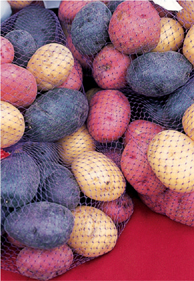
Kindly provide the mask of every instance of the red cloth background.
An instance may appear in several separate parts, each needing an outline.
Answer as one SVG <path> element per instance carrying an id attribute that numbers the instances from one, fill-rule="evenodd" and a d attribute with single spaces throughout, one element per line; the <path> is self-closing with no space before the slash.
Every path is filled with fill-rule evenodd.
<path id="1" fill-rule="evenodd" d="M 52 279 L 56 281 L 69 280 L 194 280 L 194 228 L 175 222 L 164 216 L 155 213 L 148 209 L 139 199 L 134 198 L 135 207 L 134 212 L 129 222 L 119 238 L 115 248 L 107 254 L 85 263 L 67 272 L 63 275 Z M 2 270 L 1 280 L 19 281 L 28 280 L 35 280 L 8 271 Z"/>

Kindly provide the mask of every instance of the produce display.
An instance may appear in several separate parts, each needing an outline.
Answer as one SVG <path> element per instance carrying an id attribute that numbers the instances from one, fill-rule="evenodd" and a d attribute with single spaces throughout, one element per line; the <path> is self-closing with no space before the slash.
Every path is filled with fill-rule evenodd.
<path id="1" fill-rule="evenodd" d="M 194 30 L 194 1 L 178 1 L 182 7 L 181 11 L 169 11 L 149 0 L 89 1 L 61 1 L 58 8 L 47 9 L 42 1 L 9 1 L 13 14 L 1 24 L 0 56 L 1 60 L 1 228 L 2 268 L 39 280 L 49 280 L 83 263 L 112 251 L 117 243 L 120 235 L 136 210 L 133 198 L 137 197 L 153 211 L 179 223 L 194 227 Z"/>

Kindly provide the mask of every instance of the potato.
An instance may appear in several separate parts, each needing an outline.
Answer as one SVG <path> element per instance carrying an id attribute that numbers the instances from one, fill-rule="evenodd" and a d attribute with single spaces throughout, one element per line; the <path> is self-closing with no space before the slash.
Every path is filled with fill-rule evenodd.
<path id="1" fill-rule="evenodd" d="M 36 202 L 25 205 L 19 209 L 16 209 L 7 216 L 4 223 L 4 228 L 7 234 L 22 243 L 29 247 L 40 249 L 51 249 L 62 245 L 67 242 L 73 229 L 74 223 L 74 218 L 70 210 L 63 206 L 55 203 L 47 202 Z"/>
<path id="2" fill-rule="evenodd" d="M 71 24 L 77 13 L 87 4 L 95 0 L 91 0 L 87 1 L 86 0 L 82 1 L 70 1 L 62 0 L 60 3 L 60 5 L 58 11 L 58 16 L 61 22 L 65 22 L 69 24 Z"/>
<path id="3" fill-rule="evenodd" d="M 57 28 L 58 24 L 58 20 L 55 15 L 51 10 L 40 7 L 40 5 L 29 5 L 18 12 L 16 19 L 14 23 L 14 30 L 24 30 L 30 33 L 33 37 L 34 38 L 38 48 L 46 44 L 48 44 L 54 42 L 55 42 L 60 39 L 57 37 L 57 33 L 59 32 Z"/>
<path id="4" fill-rule="evenodd" d="M 185 112 L 182 119 L 183 128 L 186 134 L 194 141 L 194 102 Z"/>
<path id="5" fill-rule="evenodd" d="M 126 185 L 126 182 L 123 175 L 121 171 L 118 167 L 112 160 L 101 153 L 96 151 L 87 151 L 77 156 L 74 160 L 71 167 L 73 173 L 83 193 L 90 198 L 101 201 L 111 201 L 116 199 L 124 193 Z"/>
<path id="6" fill-rule="evenodd" d="M 121 169 L 126 179 L 133 187 L 138 193 L 148 195 L 153 195 L 161 192 L 167 188 L 164 185 L 157 177 L 154 173 L 148 161 L 147 156 L 147 151 L 149 143 L 152 139 L 154 134 L 142 133 L 135 137 L 131 137 L 128 142 L 122 154 L 121 161 Z"/>
<path id="7" fill-rule="evenodd" d="M 53 249 L 47 250 L 43 250 L 26 247 L 20 251 L 18 255 L 16 260 L 16 264 L 17 268 L 22 275 L 31 278 L 41 280 L 48 280 L 60 275 L 64 274 L 70 267 L 73 261 L 73 253 L 71 249 L 65 244 L 57 247 Z"/>
<path id="8" fill-rule="evenodd" d="M 2 174 L 1 181 L 1 205 L 8 207 L 13 207 L 17 208 L 22 206 L 28 203 L 33 199 L 37 192 L 40 181 L 40 173 L 38 167 L 31 157 L 27 153 L 23 152 L 19 153 L 16 152 L 1 161 L 1 170 Z"/>
<path id="9" fill-rule="evenodd" d="M 25 125 L 24 118 L 21 112 L 14 106 L 9 103 L 4 101 L 0 101 L 1 109 L 0 123 L 1 125 L 1 148 L 5 148 L 15 144 L 21 139 L 24 133 L 25 129 Z"/>
<path id="10" fill-rule="evenodd" d="M 88 257 L 96 257 L 104 254 L 112 250 L 116 244 L 118 236 L 117 230 L 115 225 L 110 217 L 108 216 L 102 211 L 96 208 L 88 206 L 80 206 L 75 209 L 77 210 L 72 211 L 74 218 L 75 224 L 72 232 L 68 241 L 68 245 L 74 249 L 74 251 L 81 255 Z"/>
<path id="11" fill-rule="evenodd" d="M 176 51 L 180 48 L 184 40 L 184 30 L 180 23 L 174 19 L 172 18 L 167 18 L 163 17 L 165 18 L 161 18 L 160 23 L 161 24 L 160 39 L 157 45 L 152 51 L 157 52 Z"/>
<path id="12" fill-rule="evenodd" d="M 166 195 L 165 193 L 166 201 L 166 216 L 175 221 L 186 225 L 194 227 L 194 192 L 185 193 L 173 192 L 171 190 L 167 190 Z"/>
<path id="13" fill-rule="evenodd" d="M 126 75 L 127 69 L 129 66 L 131 62 L 131 58 L 127 55 L 121 53 L 111 44 L 109 44 L 103 48 L 102 49 L 95 57 L 93 62 L 92 71 L 93 77 L 96 82 L 98 86 L 104 89 L 120 89 L 125 87 L 127 83 L 126 79 Z"/>
<path id="14" fill-rule="evenodd" d="M 135 120 L 130 123 L 129 124 L 123 138 L 124 146 L 126 146 L 130 139 L 134 138 L 135 140 L 136 138 L 136 137 L 143 133 L 146 133 L 148 136 L 148 138 L 153 137 L 158 133 L 164 129 L 159 125 L 155 123 L 149 121 L 138 119 L 140 120 Z"/>
<path id="15" fill-rule="evenodd" d="M 150 52 L 138 57 L 132 61 L 127 71 L 127 81 L 130 87 L 136 92 L 143 95 L 150 97 L 159 97 L 167 95 L 171 93 L 177 89 L 185 84 L 189 79 L 190 74 L 192 71 L 192 64 L 180 53 L 173 51 L 168 51 L 166 52 Z"/>
<path id="16" fill-rule="evenodd" d="M 112 16 L 110 21 L 108 30 L 110 39 L 116 49 L 125 54 L 136 54 L 148 52 L 157 46 L 160 38 L 160 18 L 156 10 L 149 1 L 125 1 L 118 5 Z"/>
<path id="17" fill-rule="evenodd" d="M 102 90 L 102 88 L 96 87 L 95 88 L 91 88 L 86 92 L 86 96 L 88 100 L 89 104 L 91 99 L 97 92 Z"/>
<path id="18" fill-rule="evenodd" d="M 18 248 L 24 248 L 25 246 L 25 245 L 15 239 L 8 235 L 7 234 L 7 239 L 9 242 L 10 243 Z"/>
<path id="19" fill-rule="evenodd" d="M 59 145 L 59 154 L 64 163 L 68 165 L 71 165 L 74 159 L 80 154 L 86 151 L 95 151 L 95 147 L 96 147 L 94 139 L 92 138 L 87 129 L 85 123 L 84 125 L 77 130 L 77 131 L 70 135 L 64 137 L 58 141 Z"/>
<path id="20" fill-rule="evenodd" d="M 70 73 L 74 65 L 74 59 L 70 50 L 66 47 L 60 44 L 56 43 L 51 43 L 43 46 L 36 50 L 36 51 L 32 56 L 28 62 L 27 66 L 27 70 L 28 70 L 33 74 L 36 79 L 37 84 L 39 90 L 43 90 L 46 91 L 54 88 L 62 84 L 66 80 Z"/>
<path id="21" fill-rule="evenodd" d="M 33 37 L 30 33 L 24 30 L 13 30 L 6 34 L 5 38 L 6 38 L 11 42 L 14 47 L 15 54 L 14 58 L 13 63 L 22 67 L 26 67 L 29 60 L 34 53 L 37 49 L 38 48 L 34 38 Z"/>
<path id="22" fill-rule="evenodd" d="M 147 152 L 148 160 L 153 170 L 156 175 L 165 186 L 175 191 L 179 192 L 186 193 L 194 191 L 194 142 L 187 136 L 180 132 L 173 130 L 164 130 L 156 135 L 149 144 L 148 150 Z"/>
<path id="23" fill-rule="evenodd" d="M 6 63 L 12 63 L 12 62 L 14 58 L 14 48 L 12 44 L 9 40 L 4 37 L 0 36 L 0 62 L 1 64 Z"/>
<path id="24" fill-rule="evenodd" d="M 28 125 L 29 130 L 26 134 L 34 141 L 45 141 L 50 142 L 59 140 L 63 137 L 71 134 L 78 130 L 85 123 L 88 113 L 89 108 L 87 98 L 82 92 L 75 90 L 64 88 L 55 88 L 40 96 L 36 100 L 25 112 L 25 118 Z"/>
<path id="25" fill-rule="evenodd" d="M 101 210 L 106 214 L 116 223 L 121 223 L 130 219 L 134 211 L 134 204 L 132 198 L 126 193 L 125 192 L 122 196 L 115 200 L 106 202 L 99 202 L 101 203 L 97 205 L 97 208 Z"/>
<path id="26" fill-rule="evenodd" d="M 1 100 L 6 101 L 17 107 L 27 107 L 31 105 L 34 101 L 37 95 L 37 85 L 36 80 L 32 73 L 24 68 L 16 65 L 12 63 L 6 63 L 1 66 Z"/>
<path id="27" fill-rule="evenodd" d="M 78 60 L 83 68 L 88 69 L 86 68 L 91 68 L 92 66 L 93 56 L 90 56 L 82 54 L 77 50 L 72 41 L 72 38 L 70 32 L 67 36 L 66 41 L 66 45 L 69 49 L 73 55 L 74 58 Z"/>
<path id="28" fill-rule="evenodd" d="M 57 163 L 45 162 L 39 165 L 41 176 L 41 180 L 37 194 L 37 197 L 42 201 L 47 201 L 57 203 L 62 205 L 71 210 L 76 208 L 80 202 L 80 189 L 78 184 L 74 176 L 71 171 L 67 168 Z"/>
<path id="29" fill-rule="evenodd" d="M 194 77 L 191 77 L 188 82 L 169 95 L 165 103 L 163 108 L 162 119 L 165 120 L 168 125 L 168 128 L 171 128 L 177 130 L 183 130 L 182 123 L 182 118 L 186 109 L 192 105 L 194 100 Z"/>
<path id="30" fill-rule="evenodd" d="M 188 0 L 190 1 L 184 0 L 179 0 L 178 2 L 181 6 L 183 9 L 176 14 L 177 19 L 182 25 L 185 29 L 189 29 L 194 23 L 194 0 Z"/>
<path id="31" fill-rule="evenodd" d="M 81 87 L 83 82 L 83 72 L 81 64 L 76 60 L 74 60 L 74 65 L 71 72 L 70 73 L 66 80 L 59 86 L 57 87 L 61 88 L 65 88 L 77 90 L 80 90 Z"/>
<path id="32" fill-rule="evenodd" d="M 110 19 L 112 14 L 108 8 L 105 4 L 99 1 L 92 1 L 83 7 L 76 15 L 72 23 L 71 30 L 72 42 L 76 49 L 83 54 L 88 55 L 94 55 L 101 50 L 106 43 L 108 39 L 108 27 Z"/>
<path id="33" fill-rule="evenodd" d="M 193 25 L 189 30 L 186 35 L 183 46 L 183 53 L 185 56 L 192 64 L 194 67 L 194 23 Z M 194 14 L 194 11 L 193 12 Z"/>
<path id="34" fill-rule="evenodd" d="M 117 90 L 103 90 L 96 93 L 92 98 L 90 102 L 90 108 L 87 120 L 87 126 L 88 130 L 91 135 L 96 141 L 104 143 L 114 141 L 119 139 L 124 133 L 130 120 L 131 114 L 131 109 L 130 104 L 126 96 L 121 92 Z"/>
<path id="35" fill-rule="evenodd" d="M 29 5 L 34 1 L 32 0 L 7 0 L 10 5 L 13 9 L 21 9 Z"/>

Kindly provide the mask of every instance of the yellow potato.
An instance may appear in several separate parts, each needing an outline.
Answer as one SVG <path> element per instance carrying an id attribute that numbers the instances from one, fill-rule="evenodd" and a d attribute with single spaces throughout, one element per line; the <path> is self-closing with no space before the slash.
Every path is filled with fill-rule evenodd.
<path id="1" fill-rule="evenodd" d="M 185 133 L 194 141 L 194 102 L 185 112 L 182 119 L 182 122 Z"/>
<path id="2" fill-rule="evenodd" d="M 30 5 L 33 1 L 34 0 L 8 0 L 7 2 L 9 3 L 12 8 L 17 9 L 21 9 L 25 7 Z"/>
<path id="3" fill-rule="evenodd" d="M 186 35 L 183 45 L 183 52 L 184 56 L 188 59 L 193 66 L 194 66 L 194 24 L 189 30 Z"/>
<path id="4" fill-rule="evenodd" d="M 115 163 L 109 158 L 103 154 L 99 152 L 95 151 L 88 151 L 79 155 L 74 160 L 71 167 L 73 173 L 83 193 L 90 198 L 101 201 L 111 201 L 116 199 L 120 197 L 125 191 L 126 181 L 121 171 Z"/>
<path id="5" fill-rule="evenodd" d="M 108 216 L 102 211 L 94 207 L 86 206 L 80 206 L 73 210 L 72 212 L 74 216 L 74 227 L 69 240 L 68 241 L 68 245 L 74 249 L 78 254 L 88 257 L 96 257 L 104 254 L 112 250 L 116 244 L 118 236 L 117 230 L 115 225 L 110 217 Z"/>
<path id="6" fill-rule="evenodd" d="M 180 23 L 177 21 L 171 18 L 161 18 L 160 23 L 161 21 L 161 28 L 160 39 L 158 45 L 151 51 L 157 52 L 176 51 L 182 45 L 184 38 L 184 30 Z"/>
<path id="7" fill-rule="evenodd" d="M 189 137 L 182 133 L 174 130 L 164 130 L 156 135 L 151 141 L 148 148 L 147 154 L 149 162 L 154 172 L 161 182 L 167 187 L 177 192 L 194 192 L 194 143 Z"/>
<path id="8" fill-rule="evenodd" d="M 185 29 L 189 29 L 194 23 L 194 0 L 181 0 L 177 2 L 180 4 L 183 9 L 177 13 L 176 18 L 177 16 L 177 19 Z"/>
<path id="9" fill-rule="evenodd" d="M 83 125 L 79 130 L 72 134 L 64 137 L 58 141 L 59 145 L 60 145 L 59 149 L 59 153 L 64 163 L 68 165 L 71 165 L 74 159 L 80 154 L 86 151 L 95 151 L 95 142 L 94 140 L 89 133 L 85 125 Z"/>
<path id="10" fill-rule="evenodd" d="M 74 59 L 72 54 L 70 50 L 66 47 L 60 44 L 56 43 L 51 43 L 43 46 L 38 49 L 32 56 L 27 65 L 27 69 L 33 74 L 37 81 L 38 89 L 46 91 L 54 88 L 62 84 L 68 77 L 74 65 Z"/>
<path id="11" fill-rule="evenodd" d="M 24 117 L 23 116 L 21 112 L 14 106 L 9 103 L 4 101 L 0 101 L 1 109 L 1 123 L 0 121 L 1 127 L 1 148 L 5 148 L 15 144 L 16 143 L 21 139 L 24 133 L 25 127 Z"/>

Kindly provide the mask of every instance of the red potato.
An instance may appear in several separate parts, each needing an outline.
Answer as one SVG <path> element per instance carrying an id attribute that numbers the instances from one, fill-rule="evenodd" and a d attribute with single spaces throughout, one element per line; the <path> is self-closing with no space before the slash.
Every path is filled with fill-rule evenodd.
<path id="1" fill-rule="evenodd" d="M 81 90 L 80 89 L 82 85 L 83 79 L 83 71 L 80 63 L 76 60 L 74 60 L 74 64 L 73 68 L 65 82 L 64 82 L 57 88 L 65 88 L 77 90 Z"/>
<path id="2" fill-rule="evenodd" d="M 126 86 L 127 83 L 126 78 L 127 69 L 129 66 L 131 62 L 131 58 L 128 56 L 119 52 L 112 44 L 110 44 L 106 46 L 95 56 L 93 63 L 93 77 L 98 85 L 100 87 L 104 89 L 120 89 Z"/>
<path id="3" fill-rule="evenodd" d="M 60 20 L 60 21 L 64 22 L 64 21 L 69 24 L 71 24 L 73 20 L 76 15 L 84 6 L 92 1 L 92 0 L 87 1 L 83 0 L 79 1 L 70 1 L 62 0 L 60 3 L 60 5 L 58 11 L 58 16 Z"/>
<path id="4" fill-rule="evenodd" d="M 154 195 L 147 195 L 139 194 L 139 196 L 143 203 L 149 208 L 153 211 L 160 214 L 165 215 L 166 206 L 165 195 L 166 190 L 163 191 Z"/>
<path id="5" fill-rule="evenodd" d="M 65 22 L 69 24 L 71 24 L 77 13 L 86 5 L 91 2 L 97 1 L 95 0 L 86 0 L 72 1 L 62 0 L 60 3 L 60 5 L 58 11 L 58 16 L 60 20 L 60 21 Z M 104 2 L 105 4 L 109 2 L 107 1 L 101 1 Z"/>
<path id="6" fill-rule="evenodd" d="M 0 39 L 0 56 L 1 64 L 8 63 L 12 63 L 12 62 L 14 58 L 14 48 L 11 42 L 7 39 L 1 36 Z"/>
<path id="7" fill-rule="evenodd" d="M 70 267 L 73 261 L 73 253 L 70 247 L 69 248 L 66 244 L 62 244 L 64 245 L 48 250 L 36 249 L 27 247 L 23 248 L 17 256 L 16 265 L 18 269 L 21 274 L 30 278 L 41 280 L 48 280 L 60 275 L 64 274 Z"/>
<path id="8" fill-rule="evenodd" d="M 135 190 L 141 194 L 150 195 L 156 194 L 161 192 L 165 190 L 166 188 L 155 175 L 148 161 L 147 156 L 147 152 L 149 143 L 152 139 L 149 134 L 145 133 L 136 136 L 136 138 L 131 138 L 124 149 L 121 159 L 121 169 L 127 181 L 133 186 Z"/>
<path id="9" fill-rule="evenodd" d="M 26 69 L 11 63 L 6 63 L 1 66 L 1 100 L 4 101 L 8 102 L 16 107 L 27 107 L 31 105 L 35 99 L 37 95 L 37 85 L 36 80 L 32 73 Z"/>
<path id="10" fill-rule="evenodd" d="M 133 138 L 135 139 L 137 136 L 143 133 L 145 133 L 149 135 L 149 138 L 151 138 L 155 136 L 155 135 L 163 130 L 163 128 L 159 125 L 155 123 L 149 121 L 143 120 L 135 120 L 129 124 L 123 138 L 124 146 L 126 146 L 130 139 Z"/>
<path id="11" fill-rule="evenodd" d="M 8 235 L 7 234 L 7 238 L 9 242 L 13 245 L 14 245 L 19 248 L 23 248 L 26 246 L 12 237 Z"/>
<path id="12" fill-rule="evenodd" d="M 121 223 L 127 220 L 132 216 L 134 209 L 134 205 L 132 200 L 130 196 L 126 193 L 114 201 L 102 202 L 99 203 L 98 208 L 104 212 L 106 214 L 116 223 Z"/>
<path id="13" fill-rule="evenodd" d="M 118 5 L 118 6 L 114 12 L 110 21 L 108 30 L 110 39 L 114 46 L 121 52 L 128 54 L 141 54 L 150 51 L 156 47 L 159 41 L 160 37 L 160 17 L 157 11 L 149 1 L 145 0 L 146 1 L 125 1 Z"/>
<path id="14" fill-rule="evenodd" d="M 73 57 L 79 61 L 82 67 L 86 68 L 90 68 L 92 65 L 93 58 L 89 56 L 81 54 L 75 47 L 72 42 L 72 39 L 70 34 L 69 33 L 66 39 L 67 45 L 67 46 L 73 55 Z"/>
<path id="15" fill-rule="evenodd" d="M 167 193 L 166 191 L 166 216 L 175 221 L 178 222 L 185 224 L 185 225 L 194 226 L 194 192 L 186 193 L 185 194 L 170 190 L 169 189 Z"/>
<path id="16" fill-rule="evenodd" d="M 87 124 L 88 130 L 92 137 L 97 141 L 104 143 L 113 141 L 119 139 L 125 132 L 130 120 L 131 114 L 131 109 L 130 104 L 126 96 L 121 92 L 117 90 L 103 90 L 96 93 L 92 98 L 90 102 L 90 108 L 87 120 Z"/>

